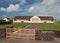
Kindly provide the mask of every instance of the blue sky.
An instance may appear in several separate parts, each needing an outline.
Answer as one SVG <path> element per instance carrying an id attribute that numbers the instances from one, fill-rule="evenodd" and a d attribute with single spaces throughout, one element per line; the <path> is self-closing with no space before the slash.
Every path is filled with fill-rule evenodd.
<path id="1" fill-rule="evenodd" d="M 6 16 L 10 18 L 14 18 L 16 16 L 31 16 L 35 15 L 42 16 L 53 16 L 55 19 L 60 20 L 60 0 L 0 0 L 0 18 L 6 17 Z"/>

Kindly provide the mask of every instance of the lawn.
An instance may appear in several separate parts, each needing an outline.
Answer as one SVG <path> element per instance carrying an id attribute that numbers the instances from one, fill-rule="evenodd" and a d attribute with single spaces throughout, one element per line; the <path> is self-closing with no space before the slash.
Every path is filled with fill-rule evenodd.
<path id="1" fill-rule="evenodd" d="M 12 26 L 14 27 L 12 28 L 23 28 L 27 26 L 27 24 L 22 23 L 20 24 L 1 24 L 0 27 Z"/>
<path id="2" fill-rule="evenodd" d="M 28 25 L 26 24 L 22 23 L 24 24 L 13 24 L 13 30 L 15 31 L 21 28 L 24 28 Z"/>
<path id="3" fill-rule="evenodd" d="M 39 24 L 38 27 L 44 30 L 60 30 L 60 23 L 55 23 L 57 24 Z"/>
<path id="4" fill-rule="evenodd" d="M 27 26 L 27 24 L 22 23 L 20 24 L 0 24 L 0 28 L 1 27 L 13 26 L 13 31 L 15 31 L 21 28 L 23 28 Z"/>

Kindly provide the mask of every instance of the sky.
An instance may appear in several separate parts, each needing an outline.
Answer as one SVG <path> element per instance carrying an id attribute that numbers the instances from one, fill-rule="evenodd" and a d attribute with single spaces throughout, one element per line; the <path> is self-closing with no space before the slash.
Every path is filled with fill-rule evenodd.
<path id="1" fill-rule="evenodd" d="M 53 16 L 55 19 L 60 20 L 60 0 L 0 0 L 0 18 L 6 17 L 13 18 L 16 16 L 31 16 L 35 15 L 42 16 Z"/>

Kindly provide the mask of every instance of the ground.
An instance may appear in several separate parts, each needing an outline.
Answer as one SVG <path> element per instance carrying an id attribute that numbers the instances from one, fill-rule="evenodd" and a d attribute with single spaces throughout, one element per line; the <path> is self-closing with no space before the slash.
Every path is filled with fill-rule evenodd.
<path id="1" fill-rule="evenodd" d="M 23 39 L 0 39 L 0 43 L 60 43 L 60 38 L 55 38 L 55 40 L 53 41 L 45 41 L 35 40 Z"/>

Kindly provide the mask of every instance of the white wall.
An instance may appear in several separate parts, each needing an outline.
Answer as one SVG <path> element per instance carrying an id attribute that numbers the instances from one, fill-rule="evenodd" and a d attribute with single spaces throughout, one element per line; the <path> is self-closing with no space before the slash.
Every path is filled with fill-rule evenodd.
<path id="1" fill-rule="evenodd" d="M 46 23 L 44 22 L 49 23 L 54 23 L 55 21 L 46 20 L 42 20 L 42 23 Z"/>
<path id="2" fill-rule="evenodd" d="M 28 22 L 28 20 L 13 20 L 13 23 L 21 23 L 22 21 L 25 22 L 23 23 Z"/>
<path id="3" fill-rule="evenodd" d="M 5 20 L 6 22 L 10 21 L 6 18 L 2 19 Z"/>
<path id="4" fill-rule="evenodd" d="M 39 22 L 37 22 L 25 20 L 24 23 L 46 23 L 44 22 L 49 23 L 55 23 L 55 21 L 51 21 L 47 20 L 45 21 L 43 20 Z M 18 21 L 13 21 L 13 23 L 21 23 L 22 19 L 20 22 L 20 20 Z"/>

